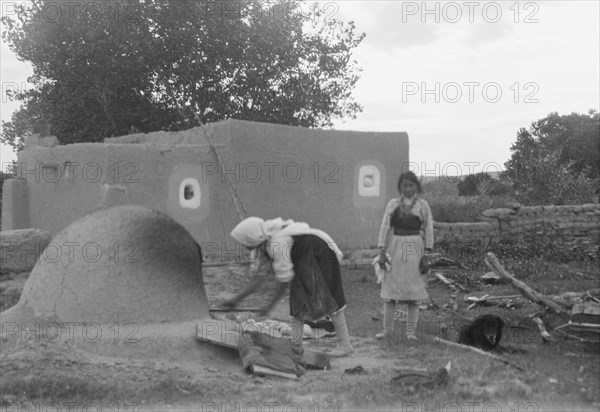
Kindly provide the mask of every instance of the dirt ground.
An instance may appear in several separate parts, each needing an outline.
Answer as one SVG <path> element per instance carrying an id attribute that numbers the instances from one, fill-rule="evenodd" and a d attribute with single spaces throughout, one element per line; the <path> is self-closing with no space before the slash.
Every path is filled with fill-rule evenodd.
<path id="1" fill-rule="evenodd" d="M 310 370 L 297 381 L 268 377 L 256 377 L 243 372 L 237 351 L 201 343 L 187 353 L 167 360 L 161 353 L 149 353 L 147 357 L 124 358 L 114 354 L 108 356 L 48 342 L 25 340 L 10 343 L 3 339 L 0 354 L 0 411 L 45 410 L 83 410 L 242 411 L 319 410 L 490 411 L 593 410 L 600 408 L 600 345 L 560 339 L 543 345 L 536 326 L 525 317 L 540 308 L 523 298 L 515 299 L 517 308 L 477 307 L 468 310 L 461 293 L 457 300 L 459 314 L 470 319 L 482 313 L 497 313 L 509 322 L 501 345 L 518 351 L 501 355 L 522 367 L 524 371 L 471 352 L 432 342 L 433 335 L 456 339 L 458 329 L 465 320 L 447 306 L 451 292 L 446 286 L 436 281 L 429 282 L 431 301 L 420 313 L 419 342 L 405 342 L 398 320 L 393 341 L 376 341 L 373 335 L 382 329 L 380 289 L 375 282 L 371 267 L 343 268 L 344 285 L 348 303 L 347 320 L 356 352 L 349 357 L 332 360 L 332 370 Z M 210 303 L 214 304 L 240 289 L 247 280 L 245 266 L 205 268 L 204 277 Z M 539 290 L 579 291 L 598 286 L 597 268 L 576 268 L 579 273 L 556 281 L 527 283 Z M 400 369 L 424 369 L 435 372 L 449 363 L 450 369 L 448 385 L 431 389 L 409 383 L 399 384 L 392 380 Z M 464 282 L 470 277 L 470 294 L 513 295 L 518 293 L 509 285 L 485 285 L 476 280 L 479 274 L 447 269 L 443 275 Z M 27 273 L 0 279 L 0 311 L 16 303 Z M 268 283 L 244 302 L 243 306 L 260 306 L 274 289 L 274 283 Z M 305 342 L 307 347 L 319 348 L 335 345 L 335 337 L 318 342 Z M 286 319 L 286 302 L 281 302 L 271 318 Z M 562 320 L 545 313 L 542 317 L 550 329 Z M 361 365 L 365 372 L 352 374 L 344 371 Z M 252 313 L 238 313 L 237 320 L 251 318 Z"/>

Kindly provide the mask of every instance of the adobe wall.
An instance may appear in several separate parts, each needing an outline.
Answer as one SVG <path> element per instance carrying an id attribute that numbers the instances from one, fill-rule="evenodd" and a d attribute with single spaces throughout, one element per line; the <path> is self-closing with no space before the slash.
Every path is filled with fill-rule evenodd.
<path id="1" fill-rule="evenodd" d="M 376 244 L 381 217 L 389 198 L 397 194 L 396 185 L 403 163 L 408 163 L 408 136 L 404 133 L 374 133 L 294 128 L 263 123 L 227 122 L 221 132 L 231 136 L 244 136 L 245 138 L 231 139 L 226 157 L 228 170 L 235 170 L 236 162 L 240 163 L 239 193 L 242 199 L 246 199 L 249 213 L 266 218 L 281 217 L 308 222 L 311 226 L 327 231 L 345 249 L 368 247 Z M 359 169 L 362 165 L 376 164 L 381 172 L 381 190 L 378 196 L 363 197 L 358 194 Z M 267 167 L 262 167 L 262 176 L 257 182 L 252 181 L 250 164 L 268 165 L 274 163 L 272 176 Z"/>
<path id="2" fill-rule="evenodd" d="M 541 206 L 489 209 L 483 212 L 480 222 L 464 223 L 450 223 L 434 222 L 434 233 L 436 240 L 449 239 L 455 236 L 467 239 L 478 239 L 485 242 L 496 241 L 506 237 L 517 237 L 539 228 L 544 223 L 555 225 L 556 230 L 560 233 L 577 238 L 588 238 L 597 240 L 600 235 L 600 204 L 586 204 L 582 205 Z"/>
<path id="3" fill-rule="evenodd" d="M 329 233 L 346 250 L 376 245 L 380 219 L 388 199 L 396 193 L 396 181 L 404 163 L 408 162 L 409 145 L 407 133 L 375 133 L 311 129 L 245 121 L 230 120 L 179 132 L 159 132 L 107 138 L 104 143 L 84 143 L 52 147 L 30 146 L 19 154 L 18 178 L 5 181 L 5 193 L 12 193 L 12 200 L 3 201 L 2 230 L 30 227 L 47 231 L 54 235 L 73 221 L 96 209 L 121 204 L 137 204 L 165 213 L 184 226 L 201 245 L 208 261 L 234 260 L 246 252 L 228 236 L 239 219 L 226 176 L 231 180 L 249 214 L 267 218 L 283 217 L 306 222 Z M 359 190 L 359 174 L 364 172 L 363 166 L 376 167 L 380 181 L 377 192 L 365 195 L 364 187 Z M 182 206 L 181 193 L 183 182 L 192 179 L 197 184 L 191 203 L 197 200 L 197 204 Z M 221 164 L 217 161 L 208 144 L 208 138 L 213 142 L 221 158 Z"/>

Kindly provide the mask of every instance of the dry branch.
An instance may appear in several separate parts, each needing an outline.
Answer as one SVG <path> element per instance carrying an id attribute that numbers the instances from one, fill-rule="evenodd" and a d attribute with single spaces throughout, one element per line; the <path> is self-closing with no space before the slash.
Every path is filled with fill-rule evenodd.
<path id="1" fill-rule="evenodd" d="M 444 284 L 454 291 L 458 288 L 459 289 L 464 291 L 465 289 L 463 286 L 455 282 L 450 280 L 440 273 L 437 272 L 433 275 Z"/>
<path id="2" fill-rule="evenodd" d="M 543 322 L 538 316 L 536 316 L 532 318 L 532 320 L 537 326 L 542 337 L 544 341 L 544 342 L 549 341 L 553 341 L 554 339 L 547 331 Z"/>
<path id="3" fill-rule="evenodd" d="M 485 262 L 491 270 L 498 275 L 509 280 L 525 297 L 538 304 L 552 309 L 559 314 L 569 315 L 568 308 L 557 302 L 532 289 L 525 283 L 517 279 L 509 273 L 506 270 L 500 263 L 494 254 L 489 251 L 486 255 Z"/>
<path id="4" fill-rule="evenodd" d="M 467 302 L 471 302 L 471 305 L 467 307 L 470 309 L 474 307 L 478 304 L 484 304 L 489 301 L 495 300 L 508 299 L 512 299 L 520 297 L 521 295 L 496 296 L 489 296 L 489 294 L 487 294 L 481 297 L 472 296 L 466 297 L 465 296 L 465 301 Z"/>
<path id="5" fill-rule="evenodd" d="M 522 295 L 508 295 L 506 296 L 491 296 L 486 298 L 486 300 L 490 300 L 507 299 L 512 299 L 517 298 Z"/>
<path id="6" fill-rule="evenodd" d="M 461 344 L 449 341 L 443 339 L 438 337 L 434 337 L 434 342 L 440 342 L 445 344 L 449 346 L 470 350 L 477 353 L 491 358 L 495 360 L 503 363 L 513 367 L 520 371 L 524 372 L 525 369 L 518 365 L 517 365 L 509 360 L 474 347 Z"/>
<path id="7" fill-rule="evenodd" d="M 453 283 L 440 273 L 435 273 L 435 277 L 441 281 L 444 284 L 452 289 L 454 289 L 454 287 Z"/>

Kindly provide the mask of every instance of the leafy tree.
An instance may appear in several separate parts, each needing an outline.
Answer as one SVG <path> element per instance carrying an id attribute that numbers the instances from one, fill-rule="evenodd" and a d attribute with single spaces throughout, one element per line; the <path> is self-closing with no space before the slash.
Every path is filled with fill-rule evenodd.
<path id="1" fill-rule="evenodd" d="M 576 176 L 582 174 L 586 177 L 596 179 L 600 177 L 600 114 L 594 110 L 590 110 L 587 115 L 574 113 L 561 116 L 555 112 L 540 120 L 532 125 L 532 133 L 538 137 L 542 148 L 545 153 L 556 153 L 558 157 L 557 161 L 562 165 L 568 166 L 569 170 Z"/>
<path id="2" fill-rule="evenodd" d="M 505 164 L 506 170 L 504 175 L 518 192 L 521 201 L 525 203 L 546 204 L 561 204 L 597 201 L 597 196 L 600 192 L 600 118 L 598 112 L 591 109 L 587 115 L 574 113 L 561 116 L 556 113 L 551 113 L 545 118 L 531 124 L 529 130 L 522 128 L 518 131 L 516 141 L 511 147 L 511 158 Z"/>
<path id="3" fill-rule="evenodd" d="M 484 172 L 480 172 L 482 173 L 468 175 L 463 178 L 457 183 L 457 187 L 459 196 L 474 196 L 480 194 L 486 194 L 486 192 L 481 193 L 479 189 L 488 190 L 489 183 L 492 179 L 490 175 Z"/>
<path id="4" fill-rule="evenodd" d="M 480 172 L 481 173 L 467 175 L 456 184 L 459 196 L 464 196 L 487 195 L 493 196 L 502 195 L 509 193 L 510 189 L 509 187 L 497 179 L 492 178 L 488 173 Z"/>
<path id="5" fill-rule="evenodd" d="M 560 162 L 559 154 L 551 153 L 540 158 L 529 167 L 530 179 L 526 184 L 521 184 L 522 189 L 519 193 L 519 200 L 525 204 L 551 204 L 558 205 L 571 204 L 594 203 L 599 202 L 596 194 L 600 187 L 598 179 L 592 179 L 585 177 L 583 173 L 576 175 L 572 170 L 573 165 L 569 163 L 565 165 Z"/>
<path id="6" fill-rule="evenodd" d="M 32 131 L 32 125 L 40 121 L 50 121 L 53 133 L 62 143 L 98 141 L 108 136 L 159 130 L 179 130 L 232 117 L 241 119 L 310 127 L 329 127 L 335 118 L 353 117 L 363 109 L 351 96 L 360 71 L 352 57 L 353 52 L 365 35 L 355 33 L 354 23 L 330 19 L 330 11 L 323 7 L 312 7 L 309 15 L 302 11 L 300 1 L 278 0 L 274 3 L 261 0 L 206 2 L 187 0 L 168 2 L 160 0 L 119 0 L 108 2 L 60 2 L 44 0 L 33 0 L 17 8 L 15 15 L 5 15 L 3 37 L 21 60 L 32 62 L 34 73 L 29 80 L 35 88 L 13 93 L 12 98 L 23 103 L 21 107 L 4 126 L 1 141 L 18 149 L 22 147 L 22 137 Z"/>
<path id="7" fill-rule="evenodd" d="M 478 194 L 477 185 L 477 180 L 474 174 L 470 174 L 461 179 L 457 184 L 457 187 L 459 196 L 473 196 Z M 487 173 L 486 176 L 490 176 Z"/>

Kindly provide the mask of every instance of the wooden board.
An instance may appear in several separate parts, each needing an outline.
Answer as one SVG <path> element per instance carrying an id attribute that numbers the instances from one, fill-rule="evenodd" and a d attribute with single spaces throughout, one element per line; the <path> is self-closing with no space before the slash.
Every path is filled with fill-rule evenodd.
<path id="1" fill-rule="evenodd" d="M 220 320 L 208 318 L 209 319 L 200 320 L 197 325 L 197 339 L 204 342 L 207 342 L 234 349 L 238 349 L 240 336 L 244 332 L 241 324 L 231 320 Z M 310 367 L 320 369 L 331 369 L 330 358 L 326 354 L 305 348 L 303 352 L 304 362 Z M 257 329 L 252 329 L 253 333 Z"/>
<path id="2" fill-rule="evenodd" d="M 299 378 L 296 375 L 289 373 L 273 370 L 273 369 L 257 365 L 252 367 L 252 372 L 257 375 L 262 376 L 274 376 L 281 377 L 295 380 Z"/>
<path id="3" fill-rule="evenodd" d="M 588 302 L 589 303 L 576 303 L 571 309 L 571 314 L 574 315 L 579 314 L 600 315 L 600 304 Z"/>
<path id="4" fill-rule="evenodd" d="M 209 312 L 238 312 L 236 313 L 243 312 L 258 312 L 262 310 L 262 308 L 256 307 L 236 307 L 235 309 L 218 307 L 211 307 L 213 308 L 209 308 Z"/>

